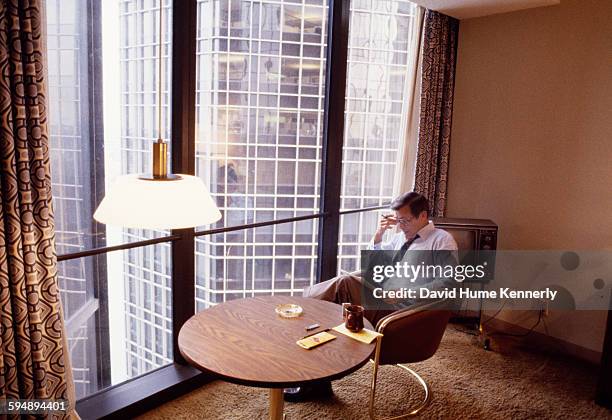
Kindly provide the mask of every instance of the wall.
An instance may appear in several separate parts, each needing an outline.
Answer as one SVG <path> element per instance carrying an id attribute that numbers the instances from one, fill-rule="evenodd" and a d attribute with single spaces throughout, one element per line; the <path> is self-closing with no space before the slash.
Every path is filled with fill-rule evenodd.
<path id="1" fill-rule="evenodd" d="M 500 225 L 499 247 L 503 249 L 612 249 L 612 0 L 563 0 L 559 5 L 461 21 L 458 54 L 452 134 L 447 216 L 489 218 Z M 601 352 L 605 327 L 606 311 L 553 313 L 548 321 L 551 335 L 592 351 Z M 537 315 L 505 311 L 501 319 L 526 326 L 532 324 Z"/>

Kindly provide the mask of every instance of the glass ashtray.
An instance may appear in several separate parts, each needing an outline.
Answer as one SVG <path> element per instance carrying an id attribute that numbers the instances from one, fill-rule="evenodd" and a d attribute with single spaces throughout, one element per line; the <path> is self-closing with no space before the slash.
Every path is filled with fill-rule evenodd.
<path id="1" fill-rule="evenodd" d="M 302 315 L 304 309 L 300 306 L 295 304 L 280 304 L 276 306 L 275 311 L 278 315 L 284 318 L 296 318 Z"/>

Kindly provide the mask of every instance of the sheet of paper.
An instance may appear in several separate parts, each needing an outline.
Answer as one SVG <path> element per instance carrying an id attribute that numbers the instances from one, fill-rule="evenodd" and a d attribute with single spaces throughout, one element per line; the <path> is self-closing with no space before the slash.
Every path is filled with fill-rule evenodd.
<path id="1" fill-rule="evenodd" d="M 379 333 L 371 330 L 363 328 L 359 333 L 354 333 L 348 330 L 343 323 L 333 328 L 333 330 L 348 336 L 354 339 L 364 343 L 369 344 L 378 337 L 383 335 Z"/>

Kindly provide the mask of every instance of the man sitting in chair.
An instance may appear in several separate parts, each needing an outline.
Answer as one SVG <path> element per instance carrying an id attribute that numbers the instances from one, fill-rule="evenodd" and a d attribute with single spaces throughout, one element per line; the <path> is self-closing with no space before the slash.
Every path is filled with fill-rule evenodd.
<path id="1" fill-rule="evenodd" d="M 381 217 L 378 228 L 367 249 L 397 251 L 393 258 L 392 263 L 402 261 L 407 251 L 451 251 L 448 253 L 441 253 L 445 259 L 452 258 L 456 264 L 457 245 L 453 237 L 447 232 L 434 226 L 433 222 L 429 220 L 429 203 L 425 197 L 415 192 L 407 192 L 393 200 L 390 207 L 394 214 Z M 345 274 L 306 288 L 303 293 L 304 296 L 338 303 L 362 304 L 363 280 L 358 274 Z M 317 387 L 307 388 L 294 388 L 285 390 L 285 399 L 289 401 L 300 401 L 312 397 L 328 396 L 332 393 L 331 382 L 326 382 Z M 395 310 L 386 309 L 366 309 L 365 316 L 374 326 L 382 318 Z M 386 243 L 382 241 L 385 232 L 394 227 L 398 228 Z M 434 253 L 432 264 L 444 264 L 444 261 L 437 261 Z M 397 303 L 405 307 L 407 302 Z"/>

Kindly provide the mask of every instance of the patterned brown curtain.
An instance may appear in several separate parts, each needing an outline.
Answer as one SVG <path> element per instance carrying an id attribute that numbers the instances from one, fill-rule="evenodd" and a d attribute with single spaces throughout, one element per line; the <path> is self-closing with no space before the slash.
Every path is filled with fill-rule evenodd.
<path id="1" fill-rule="evenodd" d="M 68 355 L 58 288 L 51 189 L 47 121 L 46 92 L 44 69 L 43 0 L 0 0 L 0 231 L 0 313 L 1 331 L 0 354 L 0 399 L 25 399 L 68 400 L 74 405 L 74 389 Z M 67 416 L 59 415 L 55 417 L 74 417 L 74 413 L 70 409 Z"/>
<path id="2" fill-rule="evenodd" d="M 432 212 L 432 216 L 443 217 L 446 209 L 446 200 L 453 101 L 454 83 L 459 20 L 431 10 L 426 10 L 425 17 L 423 39 L 419 133 L 415 175 L 415 190 L 428 198 Z"/>

